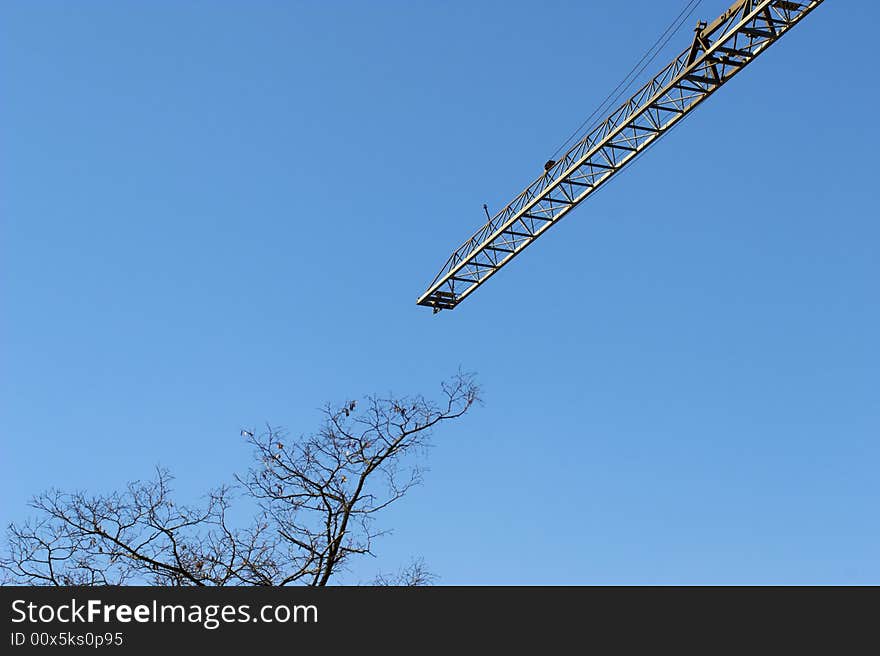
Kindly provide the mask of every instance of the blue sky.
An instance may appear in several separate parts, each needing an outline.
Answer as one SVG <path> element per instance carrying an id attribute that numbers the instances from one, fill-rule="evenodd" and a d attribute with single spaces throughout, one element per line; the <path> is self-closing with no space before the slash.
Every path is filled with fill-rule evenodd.
<path id="1" fill-rule="evenodd" d="M 482 222 L 482 202 L 496 209 L 533 179 L 556 147 L 602 100 L 685 3 L 675 0 L 629 2 L 314 3 L 274 2 L 6 2 L 0 10 L 2 290 L 1 521 L 24 518 L 27 497 L 48 486 L 110 490 L 162 463 L 177 473 L 179 495 L 190 500 L 249 464 L 239 428 L 270 422 L 300 434 L 317 427 L 320 406 L 373 392 L 430 393 L 459 367 L 479 373 L 486 405 L 436 435 L 427 481 L 385 518 L 394 533 L 345 580 L 357 581 L 421 555 L 443 583 L 880 583 L 880 379 L 876 183 L 878 84 L 870 62 L 880 7 L 828 1 L 597 196 L 580 207 L 459 308 L 436 316 L 414 303 L 451 251 Z M 690 23 L 653 66 L 654 70 L 687 44 Z M 704 0 L 699 15 L 714 19 L 728 0 Z"/>

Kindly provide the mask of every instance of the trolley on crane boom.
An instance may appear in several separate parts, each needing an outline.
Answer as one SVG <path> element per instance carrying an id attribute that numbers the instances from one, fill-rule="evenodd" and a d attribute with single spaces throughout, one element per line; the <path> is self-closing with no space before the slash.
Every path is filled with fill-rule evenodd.
<path id="1" fill-rule="evenodd" d="M 737 0 L 713 22 L 698 24 L 691 45 L 570 149 L 561 159 L 547 161 L 544 173 L 494 216 L 455 251 L 417 303 L 438 311 L 454 308 L 537 238 L 619 171 L 811 12 L 825 0 Z"/>

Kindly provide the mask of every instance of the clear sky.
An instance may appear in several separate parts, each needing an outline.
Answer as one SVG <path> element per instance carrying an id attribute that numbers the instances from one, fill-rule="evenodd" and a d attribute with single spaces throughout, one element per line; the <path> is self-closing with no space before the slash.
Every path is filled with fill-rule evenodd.
<path id="1" fill-rule="evenodd" d="M 486 405 L 437 434 L 426 482 L 384 519 L 393 532 L 345 580 L 358 581 L 422 555 L 443 583 L 880 583 L 880 322 L 876 160 L 878 83 L 874 59 L 879 3 L 829 0 L 603 191 L 572 213 L 454 311 L 436 315 L 414 304 L 447 257 L 483 220 L 482 202 L 496 209 L 532 181 L 554 149 L 611 90 L 685 3 L 681 0 L 624 2 L 4 2 L 0 11 L 0 215 L 2 219 L 2 457 L 0 521 L 27 517 L 26 498 L 48 486 L 109 491 L 163 463 L 176 473 L 185 500 L 245 469 L 250 458 L 238 430 L 268 421 L 300 434 L 317 427 L 320 406 L 373 392 L 430 393 L 459 367 L 479 373 Z M 651 68 L 657 69 L 687 44 L 696 14 Z M 730 2 L 705 0 L 698 15 L 711 20 Z"/>

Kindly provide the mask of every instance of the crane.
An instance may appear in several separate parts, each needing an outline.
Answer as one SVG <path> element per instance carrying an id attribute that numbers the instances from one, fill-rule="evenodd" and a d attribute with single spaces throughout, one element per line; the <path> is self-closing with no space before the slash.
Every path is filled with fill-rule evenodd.
<path id="1" fill-rule="evenodd" d="M 737 0 L 712 23 L 698 22 L 691 44 L 626 101 L 570 148 L 558 161 L 551 159 L 545 165 L 543 174 L 492 217 L 486 210 L 487 222 L 453 252 L 429 287 L 417 300 L 417 304 L 433 308 L 434 313 L 454 308 L 529 245 L 610 179 L 823 2 L 824 0 Z"/>

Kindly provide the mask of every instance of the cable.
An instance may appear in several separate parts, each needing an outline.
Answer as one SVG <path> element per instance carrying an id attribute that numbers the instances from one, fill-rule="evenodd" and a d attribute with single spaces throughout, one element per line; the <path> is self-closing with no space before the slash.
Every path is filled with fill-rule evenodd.
<path id="1" fill-rule="evenodd" d="M 663 32 L 621 81 L 596 108 L 560 146 L 553 153 L 551 160 L 555 158 L 568 144 L 580 134 L 593 118 L 609 106 L 614 104 L 631 87 L 638 77 L 663 49 L 669 41 L 681 28 L 684 23 L 702 3 L 704 0 L 687 0 L 684 7 Z"/>
<path id="2" fill-rule="evenodd" d="M 641 73 L 659 54 L 671 38 L 681 27 L 703 0 L 688 0 L 684 7 L 652 45 L 621 81 L 596 108 L 558 148 L 554 153 L 553 158 L 575 138 L 580 134 L 583 129 L 595 116 L 615 103 L 632 85 Z"/>

